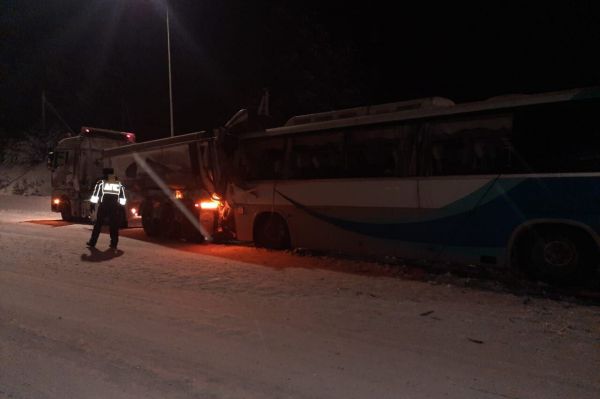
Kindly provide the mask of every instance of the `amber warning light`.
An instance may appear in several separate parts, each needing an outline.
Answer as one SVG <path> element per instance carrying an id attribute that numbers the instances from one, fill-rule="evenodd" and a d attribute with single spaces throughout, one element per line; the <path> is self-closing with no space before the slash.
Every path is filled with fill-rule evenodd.
<path id="1" fill-rule="evenodd" d="M 56 198 L 54 199 L 53 200 L 53 204 L 58 205 L 60 204 L 60 199 Z"/>
<path id="2" fill-rule="evenodd" d="M 213 194 L 209 200 L 201 201 L 195 204 L 195 207 L 200 207 L 201 209 L 208 210 L 213 210 L 218 209 L 221 204 L 219 195 Z"/>

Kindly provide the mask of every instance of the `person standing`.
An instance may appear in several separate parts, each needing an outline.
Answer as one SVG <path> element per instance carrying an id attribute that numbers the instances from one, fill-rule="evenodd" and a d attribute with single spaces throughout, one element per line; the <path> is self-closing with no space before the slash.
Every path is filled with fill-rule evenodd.
<path id="1" fill-rule="evenodd" d="M 98 181 L 95 186 L 90 202 L 98 206 L 96 221 L 94 225 L 90 239 L 86 244 L 88 247 L 95 247 L 103 224 L 107 218 L 110 229 L 110 248 L 116 249 L 118 244 L 119 234 L 118 232 L 122 213 L 121 207 L 126 204 L 125 190 L 123 186 L 114 174 L 113 168 L 105 168 L 103 171 L 104 178 Z"/>

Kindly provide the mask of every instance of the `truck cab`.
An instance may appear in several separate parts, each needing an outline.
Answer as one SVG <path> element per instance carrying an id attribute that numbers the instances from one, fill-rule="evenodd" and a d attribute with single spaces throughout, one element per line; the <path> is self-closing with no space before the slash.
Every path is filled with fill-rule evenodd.
<path id="1" fill-rule="evenodd" d="M 61 140 L 56 147 L 48 156 L 48 167 L 51 172 L 51 184 L 52 188 L 51 205 L 51 211 L 61 213 L 62 219 L 67 221 L 78 220 L 89 220 L 92 215 L 89 199 L 95 184 L 102 176 L 103 162 L 102 152 L 106 149 L 117 147 L 135 142 L 135 134 L 128 132 L 121 132 L 112 130 L 86 127 L 82 127 L 79 135 Z"/>

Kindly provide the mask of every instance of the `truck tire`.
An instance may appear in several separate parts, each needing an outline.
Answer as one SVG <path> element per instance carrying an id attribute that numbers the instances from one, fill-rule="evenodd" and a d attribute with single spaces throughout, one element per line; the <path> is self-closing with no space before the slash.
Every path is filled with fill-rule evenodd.
<path id="1" fill-rule="evenodd" d="M 121 221 L 120 224 L 120 228 L 128 228 L 128 223 L 127 210 L 128 209 L 123 206 L 120 207 L 119 215 Z"/>
<path id="2" fill-rule="evenodd" d="M 158 220 L 153 217 L 152 208 L 144 207 L 142 213 L 142 226 L 145 233 L 148 237 L 154 237 L 158 235 L 160 230 Z"/>
<path id="3" fill-rule="evenodd" d="M 198 231 L 194 228 L 187 233 L 186 239 L 187 241 L 193 243 L 202 243 L 205 241 L 205 237 Z"/>
<path id="4" fill-rule="evenodd" d="M 179 229 L 179 223 L 176 219 L 175 211 L 173 207 L 167 204 L 163 204 L 161 208 L 160 217 L 158 224 L 160 231 L 160 235 L 164 238 L 177 238 Z"/>
<path id="5" fill-rule="evenodd" d="M 61 210 L 61 217 L 63 221 L 71 221 L 73 220 L 70 202 L 67 201 L 62 205 Z"/>

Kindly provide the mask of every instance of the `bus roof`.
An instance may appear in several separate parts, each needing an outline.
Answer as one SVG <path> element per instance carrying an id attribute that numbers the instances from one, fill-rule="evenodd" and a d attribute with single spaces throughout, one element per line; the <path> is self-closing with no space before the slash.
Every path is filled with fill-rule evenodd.
<path id="1" fill-rule="evenodd" d="M 273 128 L 258 132 L 251 132 L 243 135 L 244 138 L 253 138 L 283 135 L 320 130 L 328 130 L 352 126 L 367 125 L 405 120 L 418 119 L 483 111 L 507 109 L 531 105 L 600 98 L 600 87 L 590 87 L 537 94 L 524 94 L 497 96 L 486 100 L 466 103 L 455 104 L 450 100 L 440 97 L 436 97 L 363 107 L 292 117 L 284 126 Z"/>
<path id="2" fill-rule="evenodd" d="M 369 106 L 365 106 L 326 112 L 295 116 L 288 120 L 285 126 L 291 126 L 335 120 L 344 119 L 361 116 L 400 112 L 404 111 L 428 109 L 438 107 L 448 107 L 456 105 L 453 101 L 442 97 L 432 97 L 398 102 Z"/>

